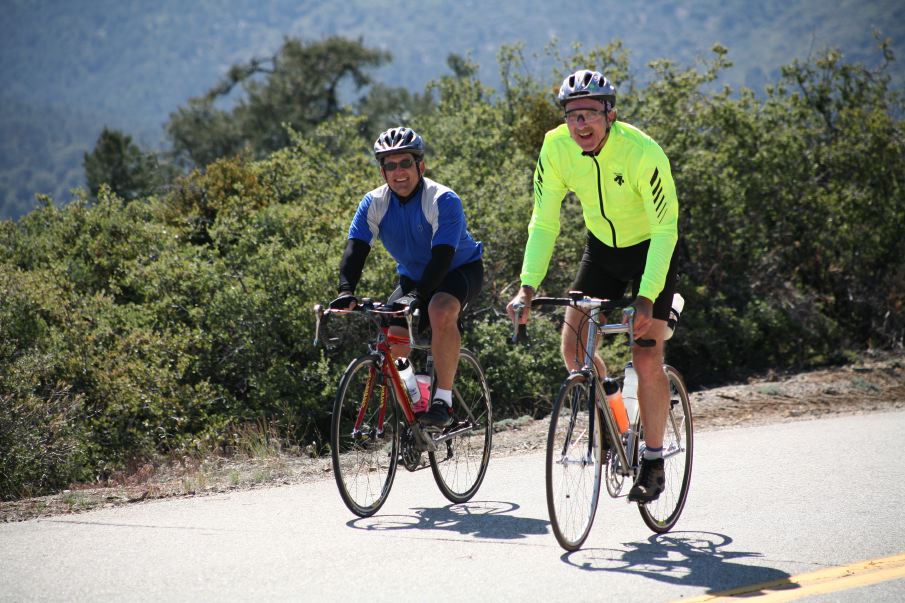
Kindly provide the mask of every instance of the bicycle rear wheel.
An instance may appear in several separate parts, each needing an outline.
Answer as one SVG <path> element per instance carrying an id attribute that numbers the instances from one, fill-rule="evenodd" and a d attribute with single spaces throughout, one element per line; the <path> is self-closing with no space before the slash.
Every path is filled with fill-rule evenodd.
<path id="1" fill-rule="evenodd" d="M 453 409 L 456 419 L 450 427 L 444 430 L 443 434 L 458 433 L 453 437 L 438 444 L 436 453 L 429 453 L 430 464 L 435 481 L 446 498 L 455 503 L 462 503 L 471 499 L 480 487 L 486 473 L 490 456 L 492 436 L 492 411 L 489 388 L 486 382 L 483 371 L 475 355 L 468 350 L 461 349 L 453 390 Z"/>
<path id="2" fill-rule="evenodd" d="M 344 503 L 353 513 L 361 517 L 371 516 L 384 504 L 392 486 L 398 461 L 399 435 L 395 395 L 382 377 L 378 356 L 363 356 L 350 363 L 342 377 L 334 404 L 331 426 L 331 452 L 335 480 Z"/>
<path id="3" fill-rule="evenodd" d="M 573 375 L 565 382 L 554 405 L 549 429 L 546 456 L 546 494 L 548 510 L 554 535 L 561 546 L 568 551 L 577 550 L 586 539 L 593 523 L 599 498 L 602 464 L 604 457 L 601 437 L 602 417 L 592 397 L 592 389 L 583 375 Z"/>
<path id="4" fill-rule="evenodd" d="M 665 488 L 658 499 L 650 503 L 639 505 L 639 510 L 646 525 L 655 532 L 662 533 L 669 531 L 676 523 L 684 507 L 689 490 L 693 456 L 693 422 L 689 396 L 682 377 L 674 367 L 665 366 L 670 394 L 670 406 L 663 443 L 664 466 L 666 479 Z"/>

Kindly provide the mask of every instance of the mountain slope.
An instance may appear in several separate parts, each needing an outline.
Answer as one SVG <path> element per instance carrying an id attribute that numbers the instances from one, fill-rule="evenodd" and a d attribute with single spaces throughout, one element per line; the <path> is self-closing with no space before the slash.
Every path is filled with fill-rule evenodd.
<path id="1" fill-rule="evenodd" d="M 905 5 L 894 0 L 824 2 L 809 0 L 793 3 L 769 0 L 756 4 L 710 0 L 627 3 L 616 0 L 563 0 L 553 3 L 530 0 L 488 6 L 479 0 L 402 2 L 387 0 L 347 0 L 340 11 L 334 3 L 280 0 L 229 0 L 186 3 L 164 0 L 151 4 L 137 0 L 49 1 L 12 0 L 5 5 L 6 18 L 0 24 L 0 78 L 7 83 L 0 120 L 0 132 L 15 129 L 33 132 L 33 138 L 0 146 L 0 217 L 16 217 L 30 205 L 33 192 L 47 192 L 66 202 L 68 189 L 81 183 L 81 152 L 91 149 L 103 126 L 122 129 L 147 148 L 164 144 L 162 127 L 172 112 L 216 83 L 232 64 L 275 53 L 286 35 L 314 40 L 331 34 L 363 39 L 366 45 L 391 50 L 395 61 L 375 74 L 382 81 L 420 91 L 427 82 L 448 72 L 445 61 L 450 52 L 469 56 L 481 66 L 480 77 L 491 86 L 498 81 L 496 54 L 501 45 L 523 42 L 529 67 L 541 78 L 551 73 L 552 63 L 544 54 L 544 47 L 556 38 L 565 54 L 575 41 L 588 48 L 621 39 L 630 51 L 634 68 L 643 77 L 647 61 L 665 57 L 686 65 L 707 54 L 716 41 L 728 47 L 735 66 L 724 74 L 723 83 L 758 89 L 775 78 L 779 66 L 829 46 L 841 48 L 848 60 L 875 63 L 879 57 L 871 31 L 880 27 L 900 56 L 905 48 Z M 59 140 L 71 140 L 75 153 L 49 140 L 48 129 Z M 56 149 L 49 161 L 33 152 L 32 147 Z M 902 83 L 905 67 L 897 65 L 896 81 Z"/>

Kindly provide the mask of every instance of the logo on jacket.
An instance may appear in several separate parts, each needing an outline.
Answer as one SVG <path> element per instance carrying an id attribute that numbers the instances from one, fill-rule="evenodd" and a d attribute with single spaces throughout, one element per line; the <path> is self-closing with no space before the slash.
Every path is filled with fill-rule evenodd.
<path id="1" fill-rule="evenodd" d="M 623 186 L 624 181 L 623 177 L 621 173 L 616 173 L 614 179 L 614 180 L 619 186 Z"/>

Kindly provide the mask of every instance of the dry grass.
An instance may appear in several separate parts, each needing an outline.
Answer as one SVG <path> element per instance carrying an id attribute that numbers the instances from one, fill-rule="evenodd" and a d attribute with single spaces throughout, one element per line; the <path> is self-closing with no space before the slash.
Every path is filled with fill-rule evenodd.
<path id="1" fill-rule="evenodd" d="M 238 432 L 235 452 L 229 458 L 212 454 L 178 458 L 157 464 L 148 463 L 114 476 L 105 484 L 76 484 L 58 494 L 0 504 L 0 521 L 19 521 L 38 517 L 71 513 L 168 497 L 190 496 L 299 483 L 332 478 L 331 458 L 310 445 L 304 448 L 286 446 L 272 425 L 260 423 L 247 426 Z M 872 412 L 905 408 L 905 353 L 867 360 L 861 364 L 805 373 L 784 378 L 771 377 L 746 384 L 716 388 L 691 394 L 697 431 L 791 420 L 809 419 L 832 414 Z M 546 443 L 547 421 L 525 418 L 501 420 L 495 426 L 493 456 L 505 456 L 542 451 Z"/>

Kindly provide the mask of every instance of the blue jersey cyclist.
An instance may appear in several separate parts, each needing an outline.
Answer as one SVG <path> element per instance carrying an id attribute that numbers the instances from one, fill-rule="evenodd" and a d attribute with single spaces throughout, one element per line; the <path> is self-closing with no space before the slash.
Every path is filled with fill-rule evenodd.
<path id="1" fill-rule="evenodd" d="M 367 193 L 360 203 L 350 226 L 347 245 L 340 264 L 339 296 L 329 304 L 333 309 L 352 308 L 357 301 L 354 294 L 372 245 L 378 238 L 397 263 L 399 285 L 387 301 L 391 303 L 405 296 L 413 297 L 412 307 L 421 309 L 432 327 L 431 345 L 436 376 L 436 390 L 428 411 L 419 417 L 421 424 L 432 427 L 446 427 L 452 423 L 452 387 L 458 362 L 461 337 L 458 327 L 458 317 L 465 305 L 476 298 L 483 285 L 483 247 L 468 231 L 461 199 L 449 188 L 425 177 L 424 145 L 422 137 L 409 127 L 393 127 L 381 133 L 374 144 L 374 151 L 385 184 Z M 404 338 L 408 333 L 402 325 L 391 325 L 391 333 Z M 393 349 L 394 356 L 407 358 L 408 350 Z"/>
<path id="2" fill-rule="evenodd" d="M 663 342 L 676 279 L 675 249 L 678 236 L 678 202 L 668 159 L 657 143 L 642 131 L 626 123 L 616 121 L 616 89 L 600 72 L 582 69 L 566 77 L 556 98 L 565 111 L 565 123 L 546 133 L 534 175 L 535 200 L 522 267 L 520 291 L 506 309 L 514 316 L 514 303 L 529 304 L 546 273 L 560 227 L 560 207 L 566 192 L 573 191 L 580 201 L 587 232 L 584 253 L 571 289 L 599 298 L 620 300 L 631 283 L 635 309 L 634 334 L 639 343 L 632 348 L 633 363 L 638 375 L 638 397 L 646 444 L 639 475 L 628 496 L 631 501 L 650 502 L 658 498 L 665 484 L 662 445 L 669 404 L 668 382 L 663 369 Z M 577 337 L 582 312 L 568 307 L 562 337 L 562 355 L 569 371 L 579 369 L 584 355 Z M 601 375 L 605 374 L 604 362 L 598 355 L 594 360 Z M 527 323 L 528 311 L 521 316 Z"/>

